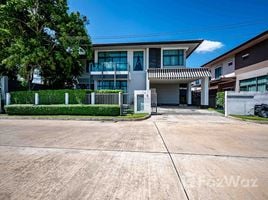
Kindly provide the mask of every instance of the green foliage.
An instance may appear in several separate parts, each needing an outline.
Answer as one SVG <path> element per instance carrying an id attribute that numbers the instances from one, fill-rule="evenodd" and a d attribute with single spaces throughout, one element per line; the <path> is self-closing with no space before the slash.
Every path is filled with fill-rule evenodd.
<path id="1" fill-rule="evenodd" d="M 39 94 L 39 104 L 43 105 L 54 104 L 64 104 L 65 100 L 65 93 L 69 93 L 69 103 L 72 104 L 81 104 L 85 103 L 86 98 L 86 94 L 90 93 L 92 91 L 88 90 L 77 90 L 66 89 L 62 90 L 50 90 L 30 91 L 25 91 L 11 92 L 11 103 L 14 104 L 34 104 L 34 94 L 37 93 Z"/>
<path id="2" fill-rule="evenodd" d="M 14 104 L 16 105 L 11 105 L 5 106 L 5 110 L 7 114 L 12 115 L 80 115 L 99 116 L 119 116 L 120 114 L 120 107 L 117 105 L 79 105 L 81 104 L 75 105 L 24 105 Z"/>
<path id="3" fill-rule="evenodd" d="M 67 5 L 67 0 L 44 1 L 38 0 L 6 0 L 0 2 L 0 74 L 12 76 L 19 74 L 28 84 L 32 82 L 34 71 L 38 70 L 43 78 L 45 84 L 53 88 L 57 88 L 70 87 L 76 83 L 76 78 L 83 72 L 83 67 L 80 61 L 82 48 L 84 52 L 83 58 L 90 58 L 91 54 L 91 42 L 88 36 L 85 26 L 88 23 L 86 17 L 82 16 L 77 12 L 70 12 Z"/>
<path id="4" fill-rule="evenodd" d="M 108 90 L 97 90 L 94 92 L 99 93 L 115 93 L 124 92 L 121 90 L 110 90 L 106 89 Z"/>
<path id="5" fill-rule="evenodd" d="M 223 108 L 225 103 L 225 93 L 223 92 L 217 92 L 216 99 L 216 107 L 219 108 Z"/>

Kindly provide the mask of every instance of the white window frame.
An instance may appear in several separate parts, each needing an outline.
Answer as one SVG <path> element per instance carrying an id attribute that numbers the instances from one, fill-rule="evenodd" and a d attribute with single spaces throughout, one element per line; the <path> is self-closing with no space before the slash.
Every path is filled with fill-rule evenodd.
<path id="1" fill-rule="evenodd" d="M 186 66 L 186 52 L 188 49 L 188 47 L 164 47 L 162 48 L 161 49 L 161 69 L 167 68 L 171 69 L 172 68 L 185 68 Z M 183 50 L 184 52 L 184 65 L 180 66 L 182 65 L 174 66 L 164 66 L 163 63 L 163 51 L 165 50 Z"/>

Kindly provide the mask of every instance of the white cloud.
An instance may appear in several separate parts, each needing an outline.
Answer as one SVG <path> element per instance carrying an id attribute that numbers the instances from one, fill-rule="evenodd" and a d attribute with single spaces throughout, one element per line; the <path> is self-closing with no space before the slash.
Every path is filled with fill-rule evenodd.
<path id="1" fill-rule="evenodd" d="M 202 43 L 196 50 L 197 53 L 203 53 L 212 52 L 223 47 L 223 43 L 222 43 L 218 41 L 216 41 L 204 40 Z"/>

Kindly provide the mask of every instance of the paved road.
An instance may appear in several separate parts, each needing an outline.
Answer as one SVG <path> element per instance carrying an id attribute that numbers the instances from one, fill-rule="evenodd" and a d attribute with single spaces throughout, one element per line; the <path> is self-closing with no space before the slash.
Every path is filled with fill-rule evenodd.
<path id="1" fill-rule="evenodd" d="M 0 120 L 0 199 L 123 199 L 183 199 L 268 199 L 268 126 L 238 121 L 207 113 L 192 115 L 182 115 L 178 114 L 171 114 L 154 116 L 148 120 L 139 122 L 97 122 L 75 121 L 23 120 Z"/>

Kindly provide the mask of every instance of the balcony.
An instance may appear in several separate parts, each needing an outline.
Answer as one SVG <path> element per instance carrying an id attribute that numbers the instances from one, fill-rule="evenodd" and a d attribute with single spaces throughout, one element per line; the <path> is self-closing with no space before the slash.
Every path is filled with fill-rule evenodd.
<path id="1" fill-rule="evenodd" d="M 127 63 L 118 63 L 108 62 L 106 63 L 93 63 L 90 65 L 90 69 L 91 73 L 99 72 L 103 73 L 108 72 L 128 72 L 129 70 L 129 64 Z"/>

